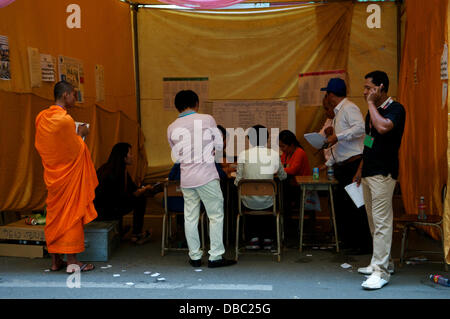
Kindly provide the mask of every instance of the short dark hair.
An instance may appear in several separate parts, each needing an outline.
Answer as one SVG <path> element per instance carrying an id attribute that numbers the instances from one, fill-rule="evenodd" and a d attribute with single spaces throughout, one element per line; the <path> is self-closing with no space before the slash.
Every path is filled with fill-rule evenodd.
<path id="1" fill-rule="evenodd" d="M 182 112 L 187 109 L 196 107 L 199 102 L 199 99 L 197 94 L 191 90 L 182 90 L 177 93 L 175 97 L 175 105 L 178 111 Z"/>
<path id="2" fill-rule="evenodd" d="M 280 132 L 279 136 L 279 140 L 284 144 L 288 146 L 294 145 L 303 149 L 303 148 L 297 139 L 295 134 L 292 132 L 288 130 L 284 130 Z"/>
<path id="3" fill-rule="evenodd" d="M 250 140 L 250 142 L 253 142 L 252 138 L 250 138 L 250 133 L 253 129 L 256 134 L 256 145 L 253 144 L 254 143 L 249 143 L 251 144 L 254 146 L 263 146 L 267 145 L 267 142 L 269 138 L 269 133 L 268 129 L 265 126 L 258 124 L 250 128 L 249 133 L 248 131 L 248 136 Z M 260 130 L 266 130 L 267 134 L 267 138 L 265 140 L 262 135 L 261 137 L 260 135 Z"/>
<path id="4" fill-rule="evenodd" d="M 72 92 L 74 88 L 71 84 L 66 81 L 62 80 L 64 81 L 60 81 L 54 85 L 54 97 L 55 101 L 59 99 L 63 96 L 64 93 L 68 93 Z"/>
<path id="5" fill-rule="evenodd" d="M 389 79 L 386 73 L 382 71 L 375 71 L 368 73 L 365 77 L 365 79 L 371 78 L 372 83 L 376 85 L 377 86 L 381 86 L 379 85 L 383 84 L 383 89 L 380 91 L 384 92 L 383 91 L 387 93 L 389 88 Z"/>
<path id="6" fill-rule="evenodd" d="M 220 131 L 221 132 L 224 139 L 226 138 L 227 133 L 225 128 L 221 125 L 217 125 L 217 127 Z"/>

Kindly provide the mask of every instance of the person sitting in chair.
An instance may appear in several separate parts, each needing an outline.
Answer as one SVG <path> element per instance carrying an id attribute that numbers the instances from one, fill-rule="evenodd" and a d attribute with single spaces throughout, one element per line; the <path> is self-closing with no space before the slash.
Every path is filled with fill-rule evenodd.
<path id="1" fill-rule="evenodd" d="M 236 174 L 235 185 L 238 186 L 240 180 L 245 179 L 273 179 L 275 172 L 280 180 L 285 180 L 287 175 L 281 163 L 279 153 L 266 147 L 268 138 L 268 132 L 267 128 L 261 125 L 256 125 L 249 129 L 249 135 L 250 148 L 241 152 L 238 158 L 237 170 Z M 251 239 L 247 249 L 261 249 L 260 237 L 264 239 L 263 243 L 264 249 L 271 249 L 273 240 L 275 237 L 275 228 L 273 222 L 272 216 L 246 216 L 248 222 L 246 228 Z M 248 208 L 254 210 L 269 210 L 274 204 L 271 196 L 243 196 L 242 201 L 243 205 Z"/>
<path id="2" fill-rule="evenodd" d="M 127 171 L 127 166 L 133 164 L 133 155 L 131 149 L 131 145 L 127 143 L 118 143 L 113 147 L 107 162 L 100 167 L 97 171 L 97 175 L 99 183 L 95 191 L 96 195 L 94 202 L 95 207 L 98 213 L 98 220 L 118 220 L 120 230 L 122 234 L 126 233 L 122 226 L 122 217 L 127 214 L 133 211 L 133 224 L 131 241 L 138 244 L 144 243 L 150 239 L 150 230 L 143 231 L 144 218 L 146 205 L 146 195 L 156 192 L 152 186 L 148 185 L 139 187 L 135 184 Z"/>

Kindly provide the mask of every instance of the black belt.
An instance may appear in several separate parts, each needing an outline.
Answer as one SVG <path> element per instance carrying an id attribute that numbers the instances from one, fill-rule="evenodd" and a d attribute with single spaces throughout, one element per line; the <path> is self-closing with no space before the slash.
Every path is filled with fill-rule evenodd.
<path id="1" fill-rule="evenodd" d="M 357 154 L 359 155 L 355 155 L 341 162 L 334 164 L 337 166 L 342 166 L 344 165 L 352 162 L 362 158 L 362 154 Z"/>

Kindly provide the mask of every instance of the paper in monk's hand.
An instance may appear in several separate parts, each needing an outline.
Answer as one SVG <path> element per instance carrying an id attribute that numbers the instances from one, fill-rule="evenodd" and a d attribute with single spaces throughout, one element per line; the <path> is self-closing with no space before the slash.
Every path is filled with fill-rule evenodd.
<path id="1" fill-rule="evenodd" d="M 88 124 L 90 123 L 79 122 L 75 122 L 76 126 L 76 130 L 75 130 L 78 135 L 78 129 L 80 125 L 86 125 L 86 126 L 88 129 L 90 125 Z M 83 138 L 84 141 L 85 139 L 85 137 L 81 137 Z"/>
<path id="2" fill-rule="evenodd" d="M 315 148 L 317 149 L 321 149 L 324 145 L 326 141 L 326 138 L 322 135 L 318 133 L 306 133 L 308 134 L 304 134 L 305 139 Z"/>

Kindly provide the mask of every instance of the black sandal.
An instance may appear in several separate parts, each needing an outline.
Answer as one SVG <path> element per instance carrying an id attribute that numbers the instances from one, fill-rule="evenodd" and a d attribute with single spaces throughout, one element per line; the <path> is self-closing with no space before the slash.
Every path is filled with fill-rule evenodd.
<path id="1" fill-rule="evenodd" d="M 151 231 L 147 230 L 146 231 L 138 235 L 133 235 L 133 236 L 131 240 L 134 243 L 139 245 L 143 244 L 147 242 L 151 239 Z"/>

